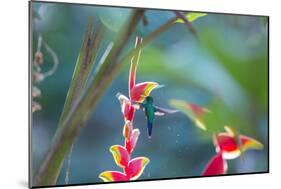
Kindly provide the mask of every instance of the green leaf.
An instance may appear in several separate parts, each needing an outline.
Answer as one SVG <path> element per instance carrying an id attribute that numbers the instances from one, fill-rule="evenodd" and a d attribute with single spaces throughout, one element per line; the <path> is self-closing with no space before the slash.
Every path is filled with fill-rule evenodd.
<path id="1" fill-rule="evenodd" d="M 256 46 L 256 52 L 251 54 L 248 52 L 246 56 L 232 49 L 236 49 L 232 46 L 235 43 L 225 38 L 219 33 L 215 30 L 204 30 L 204 32 L 200 35 L 202 43 L 204 46 L 217 61 L 221 65 L 225 68 L 232 78 L 245 90 L 252 100 L 254 104 L 254 109 L 258 109 L 260 107 L 265 111 L 267 110 L 268 102 L 268 68 L 269 70 L 268 61 L 268 48 L 266 42 L 262 42 L 258 49 Z M 246 51 L 250 49 L 250 47 L 247 47 L 245 42 L 245 45 L 240 47 Z M 226 48 L 226 44 L 228 44 L 228 48 Z M 263 38 L 267 38 L 264 35 Z"/>
<path id="2" fill-rule="evenodd" d="M 186 18 L 187 18 L 189 22 L 192 22 L 198 19 L 198 18 L 208 15 L 205 13 L 190 12 L 186 14 Z M 178 19 L 174 22 L 179 23 L 184 23 L 184 22 L 183 20 L 179 18 L 180 19 Z"/>
<path id="3" fill-rule="evenodd" d="M 97 54 L 100 44 L 101 40 L 102 30 L 98 29 L 94 31 L 91 23 L 89 23 L 88 26 L 87 30 L 84 35 L 84 37 L 80 51 L 77 60 L 70 85 L 68 91 L 64 106 L 59 122 L 59 126 L 60 126 L 69 112 L 75 102 L 81 95 L 85 87 L 90 75 L 92 69 L 94 65 Z"/>
<path id="4" fill-rule="evenodd" d="M 250 124 L 247 118 L 245 115 L 241 115 L 238 113 L 227 107 L 221 99 L 215 98 L 214 98 L 208 106 L 212 113 L 208 114 L 205 114 L 202 118 L 202 119 L 206 124 L 209 132 L 220 132 L 224 130 L 224 126 L 229 125 L 231 125 L 234 130 L 240 131 L 244 133 L 248 133 L 250 128 Z"/>

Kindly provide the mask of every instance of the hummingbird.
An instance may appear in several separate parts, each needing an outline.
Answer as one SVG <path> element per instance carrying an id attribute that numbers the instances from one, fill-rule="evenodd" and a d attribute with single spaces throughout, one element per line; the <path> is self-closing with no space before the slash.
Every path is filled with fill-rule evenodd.
<path id="1" fill-rule="evenodd" d="M 157 116 L 162 116 L 168 114 L 170 114 L 178 112 L 177 110 L 174 110 L 163 108 L 153 105 L 153 101 L 154 101 L 152 97 L 151 96 L 147 96 L 149 97 L 146 97 L 143 103 L 138 103 L 140 104 L 136 105 L 133 106 L 137 109 L 142 109 L 145 113 L 145 114 L 147 121 L 148 137 L 151 138 L 153 125 L 153 122 L 155 118 L 155 114 Z"/>

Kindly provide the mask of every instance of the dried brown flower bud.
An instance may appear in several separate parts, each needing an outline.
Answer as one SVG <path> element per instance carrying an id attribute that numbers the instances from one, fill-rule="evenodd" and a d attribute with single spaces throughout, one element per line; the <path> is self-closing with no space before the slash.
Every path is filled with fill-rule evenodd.
<path id="1" fill-rule="evenodd" d="M 43 54 L 39 51 L 38 50 L 35 54 L 35 58 L 34 62 L 35 60 L 35 65 L 38 66 L 42 65 L 43 61 Z"/>
<path id="2" fill-rule="evenodd" d="M 38 72 L 34 72 L 33 75 L 33 81 L 36 83 L 38 83 L 44 80 L 44 75 Z"/>
<path id="3" fill-rule="evenodd" d="M 32 103 L 32 112 L 40 111 L 42 108 L 40 104 L 34 101 Z"/>
<path id="4" fill-rule="evenodd" d="M 32 97 L 35 97 L 33 98 L 41 96 L 41 92 L 39 88 L 35 86 L 33 86 L 32 89 Z"/>

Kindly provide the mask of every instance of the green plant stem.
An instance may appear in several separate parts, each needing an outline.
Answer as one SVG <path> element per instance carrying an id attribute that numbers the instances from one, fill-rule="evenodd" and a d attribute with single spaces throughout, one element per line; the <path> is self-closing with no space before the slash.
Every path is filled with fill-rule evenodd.
<path id="1" fill-rule="evenodd" d="M 149 43 L 162 33 L 169 29 L 175 22 L 178 18 L 176 17 L 171 19 L 152 32 L 147 36 L 143 39 L 141 43 L 137 45 L 137 47 L 132 50 L 119 61 L 118 61 L 116 70 L 117 69 L 121 69 L 122 67 L 123 66 L 128 63 L 128 62 L 136 53 L 137 55 L 140 50 L 140 49 L 147 45 Z"/>
<path id="2" fill-rule="evenodd" d="M 74 142 L 71 146 L 71 147 L 70 151 L 68 155 L 67 166 L 65 178 L 65 183 L 66 185 L 69 184 L 69 180 L 71 168 L 70 169 L 71 165 L 71 159 L 74 146 Z"/>
<path id="3" fill-rule="evenodd" d="M 60 127 L 66 116 L 69 112 L 75 102 L 79 97 L 82 93 L 85 88 L 87 82 L 89 78 L 90 74 L 95 62 L 101 42 L 103 32 L 103 28 L 98 26 L 96 30 L 93 29 L 92 21 L 90 19 L 86 31 L 84 35 L 84 39 L 78 56 L 70 85 L 68 91 L 63 110 L 61 114 L 59 122 L 58 127 Z M 65 184 L 68 184 L 70 172 L 71 160 L 72 152 L 74 144 L 72 144 L 70 152 L 68 155 L 68 160 L 66 166 Z M 84 124 L 83 122 L 79 124 Z"/>
<path id="4" fill-rule="evenodd" d="M 195 37 L 197 40 L 198 38 L 198 36 L 195 30 L 192 26 L 191 22 L 186 18 L 185 14 L 184 14 L 179 11 L 174 11 L 174 12 L 178 18 L 182 19 L 184 22 L 184 23 L 191 32 Z"/>
<path id="5" fill-rule="evenodd" d="M 112 70 L 106 67 L 111 64 L 113 65 L 116 63 L 118 56 L 125 46 L 129 40 L 129 38 L 135 29 L 139 20 L 143 17 L 144 10 L 139 9 L 134 11 L 129 21 L 124 28 L 120 33 L 115 45 L 105 60 L 95 78 L 84 94 L 80 100 L 76 101 L 63 121 L 61 125 L 57 130 L 47 155 L 40 167 L 35 179 L 35 186 L 46 186 L 55 185 L 61 169 L 63 162 L 65 158 L 66 154 L 68 154 L 75 139 L 77 137 L 84 125 L 80 125 L 80 123 L 88 119 L 90 113 L 95 107 L 105 90 L 111 82 L 113 77 L 116 73 Z"/>

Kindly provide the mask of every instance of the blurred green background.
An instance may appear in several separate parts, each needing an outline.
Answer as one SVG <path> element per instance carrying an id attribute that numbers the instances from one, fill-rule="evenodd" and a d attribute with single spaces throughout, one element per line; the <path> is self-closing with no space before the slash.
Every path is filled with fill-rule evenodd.
<path id="1" fill-rule="evenodd" d="M 184 24 L 176 23 L 167 31 L 159 36 L 151 43 L 143 48 L 137 72 L 137 82 L 148 81 L 154 81 L 166 86 L 152 92 L 156 105 L 169 108 L 168 101 L 172 98 L 181 99 L 204 106 L 216 113 L 208 118 L 207 126 L 212 130 L 218 130 L 223 131 L 223 125 L 231 125 L 237 128 L 241 133 L 255 138 L 263 143 L 266 147 L 261 151 L 249 151 L 244 154 L 244 158 L 229 161 L 229 173 L 240 173 L 263 172 L 268 170 L 268 24 L 267 17 L 219 14 L 211 13 L 191 23 L 201 39 L 197 41 L 193 34 L 189 32 Z M 101 21 L 107 28 L 103 41 L 103 46 L 99 53 L 99 58 L 105 49 L 107 44 L 115 39 L 117 32 L 128 17 L 132 9 L 125 8 L 32 2 L 32 8 L 41 17 L 32 21 L 33 52 L 35 52 L 39 32 L 45 41 L 51 46 L 58 56 L 60 64 L 56 73 L 38 85 L 41 90 L 42 95 L 38 101 L 43 107 L 42 111 L 33 113 L 32 126 L 32 157 L 33 173 L 34 175 L 44 157 L 54 135 L 70 82 L 88 20 L 92 18 L 94 22 Z M 215 153 L 210 133 L 199 130 L 184 114 L 178 113 L 156 118 L 153 131 L 152 139 L 147 139 L 146 122 L 143 112 L 138 111 L 135 116 L 134 127 L 139 128 L 141 133 L 133 156 L 146 156 L 151 160 L 140 179 L 150 179 L 180 177 L 199 176 L 209 160 Z M 128 96 L 128 82 L 129 64 L 127 64 L 114 81 L 103 97 L 76 141 L 73 151 L 69 184 L 90 183 L 102 182 L 97 176 L 104 170 L 120 170 L 115 164 L 109 149 L 112 144 L 123 144 L 122 130 L 124 125 L 119 103 L 115 96 L 118 91 Z M 148 21 L 148 25 L 139 24 L 134 36 L 138 35 L 144 37 L 159 26 L 174 16 L 174 12 L 159 10 L 147 10 L 145 14 Z M 66 165 L 64 165 L 57 184 L 64 184 Z M 46 55 L 43 70 L 47 70 L 51 65 L 52 58 Z M 133 46 L 134 42 L 133 37 L 127 46 L 127 50 Z"/>

